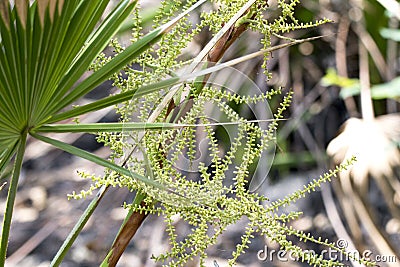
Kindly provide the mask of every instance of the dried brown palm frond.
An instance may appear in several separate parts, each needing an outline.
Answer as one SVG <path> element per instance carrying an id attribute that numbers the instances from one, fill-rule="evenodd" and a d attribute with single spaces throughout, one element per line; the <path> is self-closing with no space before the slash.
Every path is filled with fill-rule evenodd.
<path id="1" fill-rule="evenodd" d="M 332 158 L 335 163 L 342 162 L 354 155 L 357 157 L 357 162 L 347 171 L 342 173 L 339 182 L 335 188 L 336 194 L 339 200 L 355 243 L 359 250 L 361 251 L 367 248 L 363 241 L 362 228 L 381 255 L 397 255 L 396 250 L 391 243 L 384 230 L 379 226 L 377 213 L 372 204 L 368 195 L 371 176 L 375 184 L 378 187 L 393 218 L 400 219 L 400 208 L 395 200 L 399 198 L 400 194 L 400 183 L 396 176 L 394 169 L 400 165 L 400 153 L 396 143 L 399 141 L 400 129 L 400 114 L 389 114 L 370 120 L 351 118 L 344 124 L 342 132 L 334 139 L 330 143 L 326 151 Z"/>
<path id="2" fill-rule="evenodd" d="M 354 177 L 354 183 L 362 185 L 370 173 L 373 177 L 389 176 L 393 176 L 393 168 L 400 165 L 400 153 L 396 144 L 400 139 L 400 114 L 390 114 L 388 115 L 380 116 L 372 120 L 365 120 L 356 118 L 352 118 L 346 121 L 340 134 L 334 139 L 330 143 L 327 149 L 328 154 L 333 158 L 334 162 L 341 162 L 353 156 L 357 156 L 357 163 L 355 163 L 349 174 Z"/>
<path id="3" fill-rule="evenodd" d="M 369 81 L 369 63 L 368 54 L 366 42 L 359 40 L 359 59 L 361 94 L 362 119 L 351 118 L 345 122 L 339 135 L 331 141 L 327 148 L 327 152 L 335 164 L 340 163 L 355 155 L 358 161 L 345 172 L 340 175 L 339 183 L 334 186 L 335 191 L 349 228 L 358 250 L 362 251 L 367 248 L 364 238 L 365 234 L 380 255 L 391 255 L 399 257 L 398 252 L 389 239 L 388 235 L 380 225 L 378 213 L 373 204 L 376 200 L 372 201 L 370 193 L 375 189 L 371 187 L 377 187 L 391 216 L 396 219 L 400 220 L 400 208 L 398 200 L 400 195 L 400 182 L 395 171 L 400 165 L 400 153 L 398 145 L 400 140 L 400 114 L 391 114 L 375 117 L 372 104 Z M 399 266 L 396 262 L 388 263 L 388 266 Z M 361 22 L 356 27 L 356 32 L 360 33 L 357 29 L 363 27 Z M 359 34 L 361 40 L 363 35 Z"/>

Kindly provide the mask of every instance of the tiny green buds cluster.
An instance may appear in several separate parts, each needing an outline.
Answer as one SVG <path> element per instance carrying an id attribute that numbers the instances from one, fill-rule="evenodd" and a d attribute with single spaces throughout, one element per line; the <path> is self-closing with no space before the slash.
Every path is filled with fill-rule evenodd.
<path id="1" fill-rule="evenodd" d="M 221 86 L 208 85 L 205 77 L 204 86 L 199 90 L 199 85 L 190 81 L 134 98 L 130 102 L 115 107 L 123 122 L 174 122 L 180 127 L 146 131 L 125 131 L 121 134 L 111 133 L 100 133 L 97 139 L 112 149 L 112 162 L 121 162 L 133 172 L 148 178 L 168 189 L 158 188 L 107 169 L 104 179 L 82 173 L 83 177 L 91 178 L 94 183 L 88 192 L 81 193 L 81 198 L 103 185 L 121 186 L 145 194 L 144 205 L 125 204 L 125 207 L 137 212 L 164 216 L 171 249 L 153 258 L 168 266 L 185 266 L 188 261 L 196 257 L 200 259 L 200 265 L 204 266 L 208 248 L 216 244 L 219 237 L 232 225 L 243 219 L 248 222 L 241 239 L 228 263 L 234 265 L 247 248 L 256 233 L 263 235 L 278 243 L 282 248 L 292 252 L 313 266 L 333 266 L 333 261 L 306 255 L 300 247 L 287 240 L 288 236 L 332 246 L 328 241 L 324 242 L 291 228 L 287 223 L 299 217 L 299 212 L 278 213 L 279 209 L 296 201 L 328 181 L 340 171 L 346 169 L 351 162 L 342 165 L 283 199 L 265 205 L 265 197 L 247 190 L 252 174 L 251 167 L 267 149 L 274 145 L 278 122 L 284 118 L 283 114 L 290 104 L 292 93 L 287 94 L 264 130 L 258 123 L 246 118 L 233 107 L 260 104 L 267 106 L 270 99 L 282 93 L 281 88 L 266 90 L 254 95 L 243 95 L 233 90 L 224 90 Z M 249 2 L 238 0 L 234 1 L 210 1 L 211 10 L 201 12 L 201 21 L 195 25 L 191 16 L 185 17 L 155 45 L 151 47 L 132 62 L 131 67 L 124 69 L 124 74 L 114 78 L 114 83 L 122 92 L 137 91 L 149 84 L 179 76 L 178 69 L 184 65 L 183 59 L 189 57 L 185 51 L 198 33 L 207 29 L 214 35 Z M 324 20 L 303 24 L 296 20 L 293 11 L 298 1 L 278 1 L 278 11 L 270 16 L 267 1 L 258 1 L 240 17 L 232 27 L 232 31 L 244 25 L 249 29 L 260 33 L 260 47 L 267 48 L 271 46 L 271 37 L 280 33 L 317 26 L 330 20 Z M 196 1 L 163 1 L 157 14 L 155 26 L 159 26 L 172 18 L 176 12 L 180 12 Z M 192 229 L 186 236 L 178 236 L 173 218 L 178 217 Z M 142 35 L 140 13 L 134 12 L 133 42 Z M 103 65 L 108 59 L 102 56 L 91 66 L 95 70 Z M 217 131 L 228 132 L 229 140 L 222 140 Z M 114 40 L 112 44 L 116 53 L 124 50 Z M 233 135 L 224 124 L 236 125 Z M 266 73 L 268 54 L 263 63 Z M 170 91 L 177 93 L 168 99 Z M 73 193 L 70 197 L 76 198 L 80 195 Z"/>

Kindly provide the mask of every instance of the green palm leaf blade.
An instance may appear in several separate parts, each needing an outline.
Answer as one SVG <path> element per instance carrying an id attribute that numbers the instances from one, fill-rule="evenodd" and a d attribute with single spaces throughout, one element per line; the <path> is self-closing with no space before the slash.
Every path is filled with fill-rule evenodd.
<path id="1" fill-rule="evenodd" d="M 60 20 L 56 12 L 53 24 L 55 25 L 53 40 L 49 43 L 53 46 L 50 50 L 53 54 L 46 65 L 47 68 L 52 71 L 53 75 L 46 75 L 48 79 L 45 84 L 49 86 L 49 92 L 41 100 L 40 106 L 48 103 L 48 99 L 54 94 L 59 83 L 64 79 L 76 56 L 84 45 L 95 26 L 95 22 L 99 19 L 108 1 L 102 1 L 100 5 L 90 5 L 89 1 L 84 1 L 74 12 L 66 24 L 62 19 Z M 61 18 L 65 18 L 64 13 L 61 14 Z M 80 27 L 79 22 L 85 25 Z M 87 13 L 87 17 L 83 15 Z"/>
<path id="2" fill-rule="evenodd" d="M 119 28 L 122 23 L 128 16 L 134 8 L 136 1 L 125 0 L 120 2 L 120 3 L 99 27 L 96 32 L 90 31 L 86 31 L 83 38 L 78 39 L 83 41 L 80 47 L 84 47 L 79 51 L 75 50 L 72 54 L 77 54 L 75 58 L 70 58 L 71 62 L 69 62 L 68 69 L 63 70 L 63 78 L 52 86 L 53 90 L 43 98 L 41 107 L 46 107 L 40 111 L 35 119 L 35 123 L 37 123 L 51 114 L 52 110 L 48 108 L 50 102 L 57 104 L 56 103 L 64 98 L 64 94 L 70 90 L 71 88 L 83 74 L 96 57 L 105 47 L 111 38 Z M 78 23 L 80 25 L 70 26 L 72 32 L 75 27 L 82 28 L 82 26 L 79 17 L 84 16 L 88 16 L 87 12 L 81 12 L 80 9 L 78 19 L 74 19 L 74 24 Z M 106 5 L 104 5 L 104 8 L 96 10 L 96 16 L 101 15 Z M 74 41 L 72 42 L 68 42 L 68 45 L 73 45 Z M 94 27 L 93 20 L 89 23 Z"/>
<path id="3" fill-rule="evenodd" d="M 106 123 L 70 124 L 62 124 L 44 125 L 34 130 L 38 132 L 45 133 L 43 132 L 61 133 L 69 133 L 76 132 L 74 133 L 83 132 L 89 133 L 106 132 L 113 132 L 132 131 L 155 130 L 168 129 L 172 129 L 180 127 L 178 124 L 170 123 L 140 123 L 142 122 L 125 123 L 119 122 L 121 123 Z"/>
<path id="4" fill-rule="evenodd" d="M 110 169 L 119 173 L 119 174 L 131 177 L 146 184 L 160 189 L 169 191 L 175 193 L 170 190 L 163 185 L 154 180 L 152 180 L 136 173 L 130 171 L 122 167 L 100 157 L 94 154 L 65 143 L 57 140 L 33 133 L 30 134 L 35 138 L 52 145 L 64 151 L 69 153 L 80 157 L 90 161 L 99 165 Z"/>
<path id="5" fill-rule="evenodd" d="M 98 54 L 103 50 L 108 43 L 109 39 L 116 33 L 119 27 L 128 15 L 130 14 L 134 7 L 135 2 L 129 5 L 129 1 L 123 1 L 116 7 L 115 11 L 108 16 L 103 23 L 91 37 L 90 37 L 85 46 L 79 53 L 75 59 L 73 64 L 61 83 L 57 89 L 57 95 L 51 96 L 56 98 L 64 95 L 71 87 L 82 75 L 93 61 Z M 79 25 L 75 26 L 79 28 Z"/>
<path id="6" fill-rule="evenodd" d="M 0 252 L 0 266 L 4 265 L 13 210 L 19 175 L 22 165 L 27 135 L 31 135 L 58 148 L 96 163 L 109 169 L 142 182 L 150 186 L 177 194 L 156 181 L 149 179 L 90 153 L 53 139 L 35 134 L 35 130 L 80 131 L 109 131 L 122 130 L 122 124 L 108 125 L 71 126 L 43 126 L 47 119 L 93 89 L 129 63 L 158 40 L 193 9 L 206 1 L 201 0 L 172 21 L 153 31 L 114 58 L 110 63 L 76 86 L 78 81 L 96 57 L 107 45 L 120 26 L 132 11 L 137 1 L 121 0 L 105 20 L 100 21 L 110 0 L 91 1 L 87 0 L 38 0 L 34 1 L 22 0 L 9 1 L 0 0 L 0 171 L 4 170 L 15 156 L 16 162 L 11 180 L 6 211 L 4 218 Z M 126 125 L 130 130 L 159 129 L 173 126 L 154 125 Z M 153 85 L 148 91 L 155 90 Z M 110 103 L 108 98 L 104 103 Z M 14 2 L 13 7 L 9 2 Z"/>
<path id="7" fill-rule="evenodd" d="M 99 21 L 110 1 L 69 0 L 65 2 L 61 0 L 39 0 L 35 1 L 21 0 L 10 1 L 0 0 L 0 172 L 6 168 L 15 156 L 15 163 L 7 198 L 7 207 L 4 217 L 0 251 L 0 266 L 4 266 L 14 202 L 17 190 L 18 180 L 25 150 L 25 142 L 29 129 L 39 126 L 37 123 L 41 115 L 49 114 L 49 108 L 60 85 L 68 77 L 70 90 L 96 57 L 104 48 L 127 16 L 134 7 L 135 2 L 127 0 L 122 0 L 103 23 Z M 107 161 L 80 152 L 82 157 L 91 159 L 101 165 L 114 170 L 119 169 L 112 165 L 107 165 Z M 160 184 L 137 175 L 136 179 L 143 179 L 146 183 L 163 188 Z M 17 143 L 19 147 L 17 154 Z M 14 1 L 14 5 L 9 4 Z"/>
<path id="8" fill-rule="evenodd" d="M 24 128 L 35 126 L 42 116 L 48 116 L 50 102 L 57 102 L 57 95 L 60 99 L 79 79 L 96 57 L 104 48 L 122 23 L 133 9 L 136 1 L 122 0 L 99 27 L 97 25 L 110 0 L 96 2 L 71 0 L 72 1 L 47 1 L 47 6 L 44 6 L 43 1 L 34 2 L 31 6 L 27 1 L 16 1 L 12 11 L 8 1 L 1 1 L 1 6 L 0 32 L 1 36 L 0 67 L 0 121 L 12 117 L 13 127 L 21 133 Z M 63 93 L 60 93 L 59 88 L 65 88 Z M 10 125 L 0 125 L 9 127 Z"/>
<path id="9" fill-rule="evenodd" d="M 126 101 L 136 98 L 141 97 L 145 95 L 156 91 L 176 84 L 181 82 L 180 77 L 174 77 L 169 79 L 161 81 L 160 82 L 143 86 L 136 90 L 133 90 L 121 93 L 101 99 L 91 103 L 81 106 L 75 108 L 55 115 L 46 121 L 46 123 L 52 123 L 75 117 L 86 113 L 98 110 Z"/>
<path id="10" fill-rule="evenodd" d="M 6 18 L 2 16 L 0 20 L 0 24 L 1 44 L 2 46 L 0 59 L 1 61 L 1 77 L 2 87 L 0 92 L 2 101 L 5 106 L 1 109 L 2 113 L 6 115 L 10 115 L 17 111 L 18 104 L 16 102 L 16 97 L 11 90 L 11 88 L 18 88 L 18 80 L 16 76 L 16 71 L 17 67 L 15 45 L 13 45 L 12 36 L 9 25 L 11 17 L 6 17 Z M 5 12 L 11 14 L 11 10 L 8 5 Z"/>
<path id="11" fill-rule="evenodd" d="M 82 2 L 74 11 L 71 6 L 70 14 L 66 11 L 59 16 L 56 11 L 54 15 L 53 28 L 51 38 L 48 43 L 50 53 L 43 65 L 45 74 L 41 84 L 38 85 L 38 88 L 47 88 L 40 94 L 36 94 L 37 98 L 37 107 L 35 115 L 32 119 L 33 124 L 37 124 L 38 118 L 42 113 L 48 111 L 49 103 L 55 100 L 53 96 L 57 90 L 59 84 L 62 84 L 70 69 L 72 68 L 77 56 L 82 48 L 87 42 L 109 1 L 100 1 L 95 5 L 90 1 L 79 1 Z M 80 78 L 78 77 L 72 82 L 74 83 Z M 85 66 L 85 71 L 88 67 L 90 63 Z M 50 20 L 49 15 L 47 15 L 47 21 Z M 95 58 L 89 58 L 90 62 Z M 108 44 L 108 39 L 104 45 Z M 65 8 L 69 8 L 68 4 Z M 64 19 L 69 17 L 69 19 Z"/>
<path id="12" fill-rule="evenodd" d="M 85 95 L 106 80 L 113 74 L 120 70 L 152 45 L 173 28 L 173 26 L 189 13 L 206 1 L 207 0 L 200 0 L 185 11 L 183 12 L 174 19 L 154 30 L 147 34 L 139 40 L 131 45 L 116 56 L 109 62 L 99 70 L 80 83 L 77 87 L 64 97 L 59 102 L 55 102 L 51 108 L 51 113 L 57 112 L 66 107 L 80 97 Z M 51 118 L 43 116 L 43 120 L 48 120 Z"/>
<path id="13" fill-rule="evenodd" d="M 196 72 L 170 78 L 157 82 L 141 86 L 140 88 L 134 90 L 128 91 L 104 98 L 88 104 L 57 114 L 46 120 L 46 123 L 52 123 L 75 117 L 86 113 L 102 109 L 126 101 L 137 98 L 156 91 L 162 89 L 187 81 L 193 81 L 194 78 L 201 77 L 218 71 L 227 67 L 232 66 L 253 58 L 261 56 L 264 54 L 297 44 L 321 38 L 322 36 L 317 36 L 308 38 L 295 40 L 290 42 L 271 47 L 266 49 L 222 63 Z"/>

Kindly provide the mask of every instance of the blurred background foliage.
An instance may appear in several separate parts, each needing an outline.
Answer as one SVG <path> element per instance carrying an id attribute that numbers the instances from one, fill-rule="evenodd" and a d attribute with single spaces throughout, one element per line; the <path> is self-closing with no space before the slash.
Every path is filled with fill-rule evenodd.
<path id="1" fill-rule="evenodd" d="M 280 84 L 294 91 L 294 99 L 289 117 L 278 136 L 278 151 L 272 167 L 271 175 L 280 182 L 289 172 L 301 173 L 312 168 L 323 169 L 332 164 L 341 162 L 347 153 L 358 153 L 359 162 L 354 166 L 354 171 L 345 174 L 333 183 L 333 197 L 329 188 L 323 188 L 321 195 L 325 208 L 326 215 L 330 220 L 336 235 L 349 241 L 348 249 L 362 251 L 368 248 L 376 254 L 392 255 L 399 259 L 400 205 L 399 168 L 399 142 L 400 122 L 398 113 L 400 96 L 399 77 L 399 53 L 398 44 L 400 5 L 395 1 L 302 1 L 302 5 L 297 11 L 297 18 L 306 20 L 312 17 L 328 17 L 335 22 L 319 28 L 313 33 L 308 32 L 303 34 L 324 34 L 334 32 L 335 34 L 314 42 L 302 44 L 280 53 L 277 65 L 271 69 L 278 78 L 274 84 Z M 373 98 L 373 113 L 377 118 L 366 118 L 365 112 L 371 108 L 362 98 Z M 326 155 L 325 150 L 331 140 L 339 133 L 340 128 L 341 134 L 330 144 L 331 159 Z M 386 266 L 399 266 L 397 262 L 381 263 Z M 349 118 L 362 118 L 357 120 Z"/>

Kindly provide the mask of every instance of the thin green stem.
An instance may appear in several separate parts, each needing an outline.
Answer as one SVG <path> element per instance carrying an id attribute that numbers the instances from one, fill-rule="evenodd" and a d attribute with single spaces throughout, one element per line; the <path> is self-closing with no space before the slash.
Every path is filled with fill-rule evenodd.
<path id="1" fill-rule="evenodd" d="M 172 190 L 167 188 L 163 185 L 153 180 L 148 179 L 148 178 L 124 168 L 112 162 L 102 158 L 96 155 L 63 142 L 33 133 L 31 133 L 31 136 L 37 139 L 54 146 L 64 151 L 79 157 L 90 161 L 99 165 L 110 169 L 119 173 L 119 174 L 134 178 L 148 185 L 153 186 L 160 189 L 165 190 L 179 196 L 181 195 Z"/>
<path id="2" fill-rule="evenodd" d="M 18 142 L 16 142 L 16 143 L 9 147 L 4 153 L 0 155 L 0 177 L 1 177 L 5 169 L 7 168 L 16 152 L 16 151 L 18 148 Z"/>
<path id="3" fill-rule="evenodd" d="M 109 187 L 107 186 L 103 186 L 92 201 L 90 203 L 76 224 L 67 237 L 50 264 L 51 267 L 55 266 L 59 266 L 67 253 L 85 225 L 91 216 L 106 192 Z"/>
<path id="4" fill-rule="evenodd" d="M 13 211 L 20 173 L 22 167 L 23 159 L 25 151 L 27 134 L 26 130 L 21 136 L 18 146 L 16 157 L 14 164 L 7 198 L 7 202 L 3 222 L 1 241 L 0 252 L 0 266 L 5 266 L 6 255 L 7 253 L 8 241 Z"/>
<path id="5" fill-rule="evenodd" d="M 179 128 L 181 126 L 177 124 L 167 123 L 140 123 L 142 122 L 128 123 L 119 122 L 115 123 L 99 123 L 77 124 L 63 124 L 43 125 L 34 131 L 43 133 L 45 132 L 62 133 L 66 132 L 71 133 L 86 132 L 90 133 L 103 132 L 112 132 L 133 131 L 154 130 L 158 130 Z"/>

